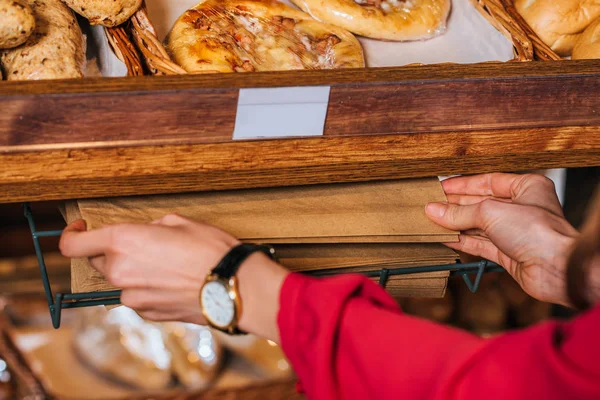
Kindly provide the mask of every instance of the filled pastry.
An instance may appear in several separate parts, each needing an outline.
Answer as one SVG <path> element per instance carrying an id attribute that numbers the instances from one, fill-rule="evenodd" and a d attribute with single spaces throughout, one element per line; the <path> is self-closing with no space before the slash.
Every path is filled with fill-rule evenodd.
<path id="1" fill-rule="evenodd" d="M 107 312 L 102 307 L 90 312 L 82 322 L 74 339 L 74 347 L 80 359 L 90 367 L 116 380 L 137 388 L 152 391 L 166 389 L 172 383 L 171 364 L 171 355 L 165 346 L 161 329 L 155 325 L 145 321 L 132 310 L 126 307 L 119 307 Z"/>
<path id="2" fill-rule="evenodd" d="M 165 344 L 172 356 L 172 370 L 179 381 L 188 388 L 196 390 L 208 387 L 219 372 L 223 362 L 223 349 L 208 327 L 190 324 L 178 323 L 165 323 L 161 325 L 164 336 Z"/>
<path id="3" fill-rule="evenodd" d="M 187 11 L 177 20 L 167 38 L 167 47 L 175 62 L 191 73 L 268 71 L 281 70 L 348 68 L 364 67 L 364 59 L 362 49 L 357 39 L 346 30 L 316 21 L 307 14 L 274 0 L 206 0 Z"/>
<path id="4" fill-rule="evenodd" d="M 290 0 L 295 4 L 318 20 L 341 27 L 356 34 L 370 38 L 394 41 L 404 41 L 428 39 L 445 32 L 446 22 L 451 6 L 451 0 L 294 0 Z"/>

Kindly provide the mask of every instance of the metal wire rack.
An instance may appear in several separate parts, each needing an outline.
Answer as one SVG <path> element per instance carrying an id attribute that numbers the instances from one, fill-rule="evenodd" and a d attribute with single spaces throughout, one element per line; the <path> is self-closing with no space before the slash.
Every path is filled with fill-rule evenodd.
<path id="1" fill-rule="evenodd" d="M 113 305 L 120 304 L 121 290 L 78 293 L 59 293 L 53 294 L 46 267 L 39 239 L 43 237 L 61 236 L 62 230 L 38 231 L 36 227 L 34 217 L 29 204 L 24 203 L 24 214 L 28 221 L 39 266 L 44 289 L 50 312 L 53 327 L 57 330 L 60 326 L 62 309 L 76 308 L 103 305 Z M 461 275 L 471 292 L 477 292 L 483 274 L 487 272 L 501 272 L 505 269 L 495 263 L 486 260 L 470 263 L 461 263 L 457 262 L 452 264 L 414 267 L 376 270 L 361 273 L 368 277 L 379 277 L 379 284 L 385 286 L 389 276 L 442 271 L 449 271 L 451 276 Z M 319 276 L 326 276 L 343 273 L 339 270 L 313 272 L 312 275 Z M 475 280 L 470 280 L 472 274 L 475 274 Z"/>

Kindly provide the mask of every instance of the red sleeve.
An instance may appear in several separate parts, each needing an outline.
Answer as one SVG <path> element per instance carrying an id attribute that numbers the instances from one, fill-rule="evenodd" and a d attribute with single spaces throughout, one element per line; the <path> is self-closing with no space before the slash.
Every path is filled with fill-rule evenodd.
<path id="1" fill-rule="evenodd" d="M 510 399 L 600 399 L 600 306 L 568 323 L 551 322 L 491 339 L 482 339 L 462 331 L 403 314 L 391 296 L 373 282 L 361 276 L 345 276 L 320 280 L 291 273 L 282 287 L 278 320 L 282 347 L 292 364 L 309 399 Z"/>

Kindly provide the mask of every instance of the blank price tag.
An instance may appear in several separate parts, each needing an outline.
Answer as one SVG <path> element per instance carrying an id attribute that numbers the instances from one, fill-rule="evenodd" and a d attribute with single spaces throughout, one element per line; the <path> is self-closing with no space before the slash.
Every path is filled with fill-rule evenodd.
<path id="1" fill-rule="evenodd" d="M 233 140 L 248 139 L 307 136 L 321 136 L 323 133 L 329 98 L 330 86 L 314 86 L 312 87 L 297 87 L 241 89 L 240 88 Z"/>

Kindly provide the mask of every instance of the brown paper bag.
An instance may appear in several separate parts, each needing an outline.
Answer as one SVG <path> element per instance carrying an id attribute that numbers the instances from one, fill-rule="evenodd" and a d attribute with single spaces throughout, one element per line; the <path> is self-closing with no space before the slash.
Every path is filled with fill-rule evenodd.
<path id="1" fill-rule="evenodd" d="M 313 245 L 318 254 L 312 254 L 295 266 L 297 271 L 347 266 L 380 267 L 396 267 L 404 265 L 427 265 L 452 262 L 455 254 L 442 246 L 415 242 L 440 242 L 457 240 L 457 234 L 435 225 L 425 216 L 424 207 L 427 202 L 446 200 L 438 179 L 419 179 L 414 180 L 327 185 L 156 196 L 82 200 L 68 204 L 67 221 L 83 217 L 91 229 L 122 222 L 148 222 L 174 212 L 192 219 L 213 224 L 232 233 L 245 241 L 275 243 L 323 243 Z M 102 276 L 90 267 L 86 260 L 74 260 L 72 264 L 72 289 L 73 293 L 113 289 Z M 445 290 L 446 277 L 434 277 L 428 284 L 420 281 L 418 285 L 437 295 Z M 293 244 L 276 245 L 284 252 L 292 253 Z M 340 257 L 332 263 L 332 255 L 337 251 Z M 337 241 L 348 243 L 331 245 Z M 313 259 L 317 266 L 310 266 Z M 403 242 L 411 245 L 398 245 Z M 414 295 L 422 293 L 417 290 Z"/>
<path id="2" fill-rule="evenodd" d="M 411 237 L 432 242 L 456 240 L 456 234 L 433 223 L 425 216 L 424 207 L 430 201 L 446 201 L 441 185 L 437 179 L 420 179 L 414 180 L 392 181 L 261 189 L 187 194 L 82 200 L 78 201 L 81 214 L 90 229 L 121 222 L 149 222 L 170 213 L 177 213 L 183 216 L 217 226 L 242 240 L 274 243 L 283 241 L 302 242 L 318 241 L 333 242 L 346 238 L 354 242 L 369 241 L 369 237 L 375 237 L 375 242 L 385 241 L 390 236 L 397 242 L 412 242 Z"/>

